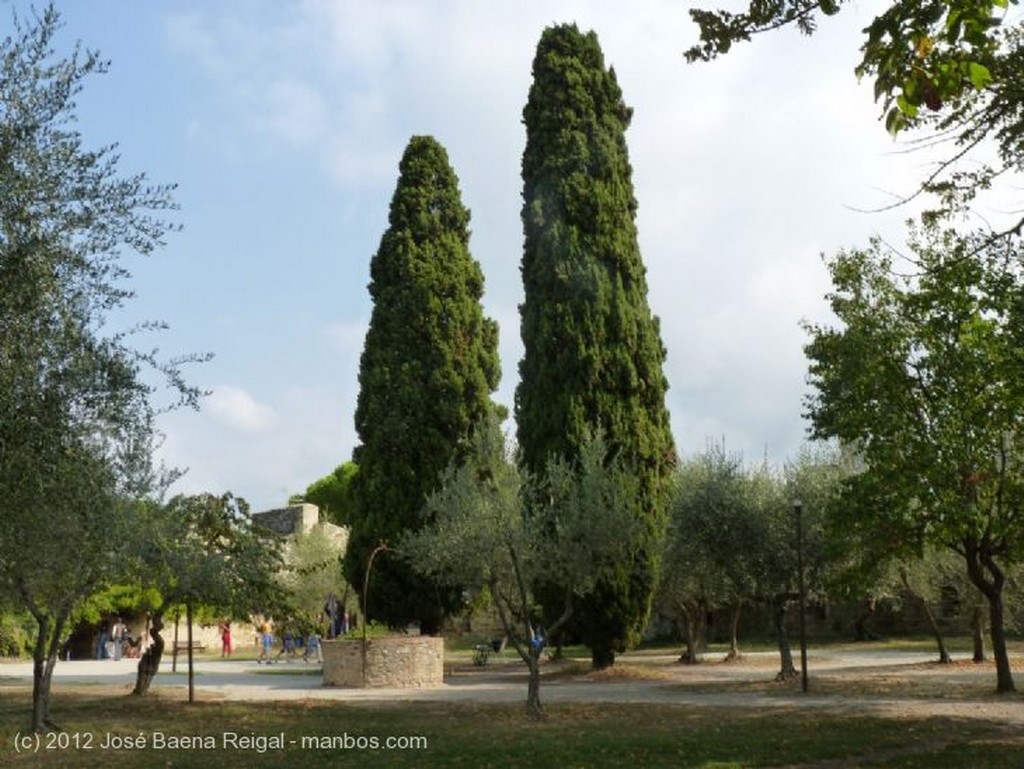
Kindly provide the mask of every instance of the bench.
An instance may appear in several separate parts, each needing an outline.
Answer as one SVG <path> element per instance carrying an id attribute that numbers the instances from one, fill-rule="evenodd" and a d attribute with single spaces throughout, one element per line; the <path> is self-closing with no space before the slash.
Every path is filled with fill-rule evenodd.
<path id="1" fill-rule="evenodd" d="M 503 643 L 501 639 L 497 639 L 488 644 L 476 644 L 473 648 L 473 664 L 477 666 L 482 666 L 487 664 L 489 657 L 492 653 L 496 653 L 501 650 Z"/>
<path id="2" fill-rule="evenodd" d="M 178 641 L 173 644 L 172 653 L 176 655 L 183 651 L 189 651 L 190 645 L 187 641 Z M 206 649 L 206 644 L 195 640 L 191 643 L 191 650 L 194 652 L 204 652 Z"/>

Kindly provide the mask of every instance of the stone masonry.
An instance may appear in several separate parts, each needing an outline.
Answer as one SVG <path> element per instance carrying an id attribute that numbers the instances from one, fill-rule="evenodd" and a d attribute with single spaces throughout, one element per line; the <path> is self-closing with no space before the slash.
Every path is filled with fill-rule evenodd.
<path id="1" fill-rule="evenodd" d="M 419 636 L 385 636 L 367 640 L 365 677 L 363 671 L 363 643 L 361 639 L 323 641 L 323 683 L 327 686 L 394 688 L 424 688 L 443 684 L 443 661 L 444 641 L 442 637 Z"/>

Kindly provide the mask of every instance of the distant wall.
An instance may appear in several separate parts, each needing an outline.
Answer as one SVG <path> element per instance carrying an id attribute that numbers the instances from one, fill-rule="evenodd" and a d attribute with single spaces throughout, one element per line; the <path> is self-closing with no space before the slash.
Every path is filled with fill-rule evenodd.
<path id="1" fill-rule="evenodd" d="M 319 509 L 314 505 L 307 503 L 302 503 L 287 507 L 253 514 L 252 518 L 254 523 L 282 535 L 290 535 L 306 532 L 319 522 Z"/>
<path id="2" fill-rule="evenodd" d="M 323 641 L 323 683 L 327 686 L 337 686 L 395 688 L 420 688 L 438 686 L 443 683 L 443 638 L 426 636 L 387 636 L 367 640 L 365 678 L 363 674 L 362 641 L 351 639 Z"/>

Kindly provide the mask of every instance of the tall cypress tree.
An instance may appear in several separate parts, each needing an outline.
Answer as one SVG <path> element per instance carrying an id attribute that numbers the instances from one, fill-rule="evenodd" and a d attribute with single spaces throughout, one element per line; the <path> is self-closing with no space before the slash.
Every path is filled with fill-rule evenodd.
<path id="1" fill-rule="evenodd" d="M 382 539 L 393 543 L 403 531 L 418 528 L 425 496 L 436 488 L 440 472 L 467 447 L 470 430 L 493 405 L 490 397 L 500 377 L 496 323 L 484 317 L 480 302 L 484 286 L 482 271 L 469 252 L 469 212 L 462 203 L 457 179 L 444 148 L 433 137 L 419 136 L 411 138 L 400 164 L 400 174 L 390 208 L 389 225 L 372 260 L 370 291 L 374 305 L 360 364 L 360 389 L 354 422 L 361 442 L 353 456 L 360 469 L 354 480 L 355 513 L 344 567 L 350 583 L 362 588 L 369 555 Z M 418 621 L 423 633 L 436 633 L 444 616 L 459 604 L 460 594 L 423 581 L 399 558 L 384 552 L 373 563 L 366 616 L 397 627 Z"/>
<path id="2" fill-rule="evenodd" d="M 573 459 L 589 430 L 602 429 L 610 448 L 638 473 L 648 536 L 631 559 L 586 602 L 578 607 L 578 626 L 598 668 L 613 663 L 615 654 L 636 640 L 646 622 L 657 572 L 655 554 L 662 513 L 663 489 L 675 456 L 665 402 L 664 350 L 658 324 L 647 303 L 646 273 L 639 251 L 635 221 L 636 209 L 625 135 L 631 117 L 612 69 L 607 68 L 595 33 L 582 34 L 575 25 L 560 25 L 544 30 L 533 63 L 533 82 L 524 112 L 527 140 L 522 162 L 524 246 L 522 269 L 525 297 L 521 310 L 521 334 L 525 349 L 515 403 L 519 444 L 525 465 L 539 473 L 553 454 Z"/>

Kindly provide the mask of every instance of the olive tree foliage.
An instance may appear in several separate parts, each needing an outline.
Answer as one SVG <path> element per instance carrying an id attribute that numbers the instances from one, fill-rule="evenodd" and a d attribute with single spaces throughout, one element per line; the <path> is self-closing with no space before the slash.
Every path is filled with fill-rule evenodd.
<path id="1" fill-rule="evenodd" d="M 885 125 L 892 134 L 917 127 L 930 130 L 937 139 L 952 142 L 950 153 L 923 179 L 921 190 L 938 194 L 943 212 L 969 205 L 978 193 L 990 187 L 999 177 L 1024 170 L 1024 91 L 1019 74 L 1024 66 L 1024 20 L 1009 11 L 1017 0 L 895 0 L 866 27 L 855 74 L 873 79 L 876 100 L 881 102 Z M 819 17 L 838 13 L 848 0 L 752 0 L 742 13 L 696 9 L 689 12 L 700 28 L 700 42 L 685 52 L 688 61 L 707 60 L 728 52 L 734 43 L 750 39 L 753 35 L 793 24 L 806 34 L 814 33 Z M 997 153 L 991 161 L 972 151 L 988 140 L 994 143 Z M 997 236 L 1021 229 L 1023 217 Z M 972 154 L 972 164 L 960 162 Z"/>
<path id="2" fill-rule="evenodd" d="M 278 575 L 283 566 L 281 538 L 272 531 L 254 526 L 246 500 L 229 493 L 221 494 L 176 495 L 164 506 L 152 506 L 148 524 L 149 534 L 143 548 L 138 552 L 136 567 L 144 586 L 154 588 L 161 598 L 153 608 L 150 631 L 152 642 L 140 659 L 134 695 L 144 695 L 158 669 L 165 645 L 161 632 L 165 613 L 173 607 L 184 605 L 190 618 L 196 607 L 204 607 L 220 616 L 245 617 L 258 613 L 273 613 L 286 605 L 286 595 L 278 583 Z"/>
<path id="3" fill-rule="evenodd" d="M 932 227 L 912 232 L 904 275 L 894 272 L 893 256 L 877 241 L 867 249 L 839 253 L 829 264 L 834 289 L 828 298 L 841 327 L 808 325 L 811 393 L 806 402 L 814 433 L 855 446 L 866 468 L 850 482 L 875 494 L 853 511 L 861 525 L 899 537 L 917 537 L 921 543 L 949 547 L 963 558 L 970 580 L 987 598 L 998 692 L 1015 690 L 1006 647 L 1004 593 L 1008 569 L 1024 557 L 1024 305 L 1020 275 L 1022 254 L 1014 240 L 992 242 L 985 232 L 965 235 Z"/>
<path id="4" fill-rule="evenodd" d="M 616 461 L 607 461 L 607 447 L 600 435 L 590 437 L 581 446 L 579 458 L 571 463 L 559 458 L 550 459 L 543 474 L 527 474 L 510 456 L 496 417 L 481 422 L 474 433 L 470 453 L 464 465 L 448 467 L 439 489 L 429 497 L 424 512 L 424 528 L 403 538 L 399 547 L 414 570 L 443 584 L 460 585 L 471 591 L 488 590 L 509 641 L 529 670 L 527 709 L 532 716 L 543 715 L 540 699 L 540 662 L 546 640 L 564 628 L 573 615 L 575 600 L 589 595 L 601 581 L 617 569 L 642 533 L 635 512 L 640 501 L 637 480 Z M 532 589 L 542 580 L 546 591 L 557 591 L 560 596 L 556 618 L 544 627 L 544 614 Z"/>
<path id="5" fill-rule="evenodd" d="M 76 607 L 91 593 L 117 579 L 143 531 L 134 524 L 140 499 L 159 492 L 168 478 L 153 468 L 150 457 L 155 442 L 153 388 L 144 382 L 143 371 L 153 368 L 165 375 L 176 402 L 195 403 L 198 393 L 184 384 L 178 369 L 183 360 L 160 363 L 155 355 L 132 348 L 129 334 L 109 332 L 108 316 L 129 298 L 122 252 L 147 254 L 156 249 L 171 226 L 162 218 L 173 206 L 170 187 L 150 186 L 143 175 L 121 176 L 113 146 L 89 150 L 74 127 L 75 101 L 87 77 L 106 69 L 98 54 L 76 47 L 68 56 L 57 56 L 54 45 L 61 21 L 51 5 L 26 19 L 14 14 L 10 34 L 0 42 L 0 558 L 0 593 L 32 614 L 36 624 L 32 730 L 53 729 L 49 714 L 50 682 L 57 655 Z"/>
<path id="6" fill-rule="evenodd" d="M 348 590 L 342 572 L 341 560 L 343 552 L 342 542 L 335 538 L 325 526 L 317 525 L 308 531 L 293 535 L 284 547 L 284 567 L 277 578 L 285 592 L 291 615 L 299 617 L 305 625 L 315 625 L 329 595 L 347 596 Z"/>
<path id="7" fill-rule="evenodd" d="M 759 506 L 757 483 L 761 480 L 744 467 L 740 456 L 727 454 L 722 446 L 714 446 L 682 463 L 677 470 L 669 511 L 661 578 L 655 602 L 661 612 L 674 618 L 686 644 L 682 660 L 697 663 L 706 645 L 706 619 L 710 611 L 729 608 L 731 616 L 731 656 L 740 655 L 736 631 L 742 605 L 758 599 L 764 590 L 766 531 L 767 520 Z"/>
<path id="8" fill-rule="evenodd" d="M 743 605 L 758 605 L 769 608 L 780 655 L 779 679 L 796 675 L 789 639 L 790 610 L 799 597 L 799 565 L 803 563 L 805 589 L 810 603 L 826 601 L 844 553 L 834 546 L 826 532 L 827 521 L 835 512 L 841 479 L 850 472 L 845 454 L 827 445 L 807 446 L 780 471 L 765 464 L 747 467 L 739 455 L 731 455 L 716 445 L 682 463 L 675 476 L 657 604 L 663 614 L 676 618 L 688 647 L 682 659 L 698 662 L 704 641 L 704 623 L 709 611 L 730 611 L 730 658 L 739 656 L 738 621 Z M 801 502 L 800 521 L 795 514 L 795 502 Z M 803 542 L 802 558 L 798 557 L 798 539 Z M 803 526 L 798 538 L 798 522 Z"/>

